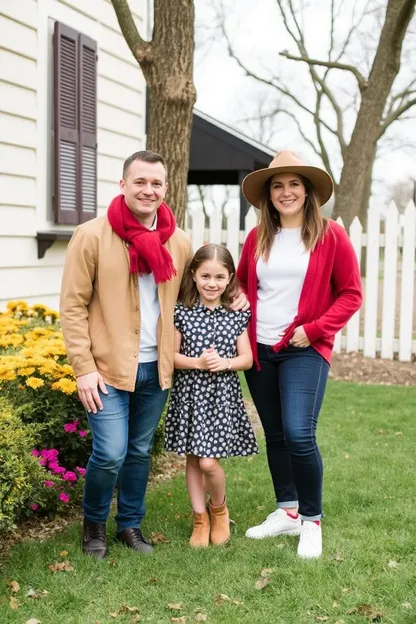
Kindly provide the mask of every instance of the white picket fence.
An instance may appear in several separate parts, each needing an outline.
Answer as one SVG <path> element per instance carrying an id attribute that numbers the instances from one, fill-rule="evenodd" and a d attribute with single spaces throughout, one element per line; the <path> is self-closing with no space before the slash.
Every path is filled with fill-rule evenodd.
<path id="1" fill-rule="evenodd" d="M 381 227 L 380 212 L 372 207 L 368 213 L 367 233 L 364 233 L 360 222 L 356 216 L 348 233 L 360 263 L 362 254 L 366 253 L 366 275 L 363 280 L 364 292 L 364 303 L 362 309 L 353 316 L 346 327 L 336 337 L 334 351 L 361 352 L 367 357 L 390 359 L 397 358 L 401 361 L 411 361 L 416 354 L 415 299 L 415 281 L 416 277 L 415 256 L 416 234 L 416 209 L 413 202 L 409 202 L 404 213 L 400 216 L 395 204 L 391 203 L 385 216 L 384 228 Z M 223 215 L 214 208 L 209 219 L 209 227 L 205 228 L 205 216 L 201 208 L 197 206 L 189 210 L 190 220 L 189 230 L 195 250 L 207 242 L 223 243 L 228 247 L 236 263 L 238 263 L 242 245 L 248 233 L 256 224 L 257 218 L 254 208 L 251 208 L 246 217 L 244 230 L 240 231 L 239 210 L 237 206 L 231 208 L 225 218 L 226 226 L 223 230 Z"/>

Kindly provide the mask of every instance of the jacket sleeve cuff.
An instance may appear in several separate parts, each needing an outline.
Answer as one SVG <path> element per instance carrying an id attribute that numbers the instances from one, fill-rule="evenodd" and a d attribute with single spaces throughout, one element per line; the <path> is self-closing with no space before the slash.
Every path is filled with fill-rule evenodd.
<path id="1" fill-rule="evenodd" d="M 95 372 L 97 372 L 97 367 L 93 358 L 91 356 L 91 359 L 85 362 L 80 363 L 72 366 L 76 377 L 78 377 L 89 374 Z"/>
<path id="2" fill-rule="evenodd" d="M 304 323 L 303 328 L 308 339 L 311 344 L 315 342 L 320 339 L 323 335 L 323 331 L 322 330 L 319 326 L 317 322 L 318 321 L 314 321 L 309 323 Z"/>

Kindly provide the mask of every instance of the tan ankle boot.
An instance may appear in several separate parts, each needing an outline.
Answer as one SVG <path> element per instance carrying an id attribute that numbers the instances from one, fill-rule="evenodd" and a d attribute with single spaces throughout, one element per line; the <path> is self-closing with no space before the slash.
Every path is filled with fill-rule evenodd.
<path id="1" fill-rule="evenodd" d="M 225 544 L 230 540 L 229 514 L 225 498 L 223 505 L 215 507 L 209 501 L 209 507 L 211 522 L 211 533 L 210 535 L 211 543 L 215 545 L 220 545 Z"/>
<path id="2" fill-rule="evenodd" d="M 207 511 L 201 513 L 193 512 L 193 531 L 189 542 L 191 547 L 195 548 L 208 547 L 209 543 L 210 525 L 210 519 L 209 515 Z"/>

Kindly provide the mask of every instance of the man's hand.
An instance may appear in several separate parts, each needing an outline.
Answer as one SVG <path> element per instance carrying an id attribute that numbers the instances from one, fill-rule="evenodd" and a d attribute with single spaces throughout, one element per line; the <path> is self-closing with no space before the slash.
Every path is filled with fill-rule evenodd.
<path id="1" fill-rule="evenodd" d="M 98 371 L 77 377 L 78 395 L 87 412 L 97 413 L 97 406 L 101 411 L 103 407 L 98 391 L 98 387 L 104 394 L 108 394 L 104 381 L 101 375 L 97 372 Z"/>
<path id="2" fill-rule="evenodd" d="M 289 345 L 290 344 L 297 347 L 307 347 L 311 344 L 303 328 L 303 326 L 298 326 L 295 330 L 291 340 L 290 341 Z"/>
<path id="3" fill-rule="evenodd" d="M 250 304 L 244 292 L 240 290 L 232 302 L 230 306 L 230 309 L 234 311 L 246 311 L 250 309 Z"/>

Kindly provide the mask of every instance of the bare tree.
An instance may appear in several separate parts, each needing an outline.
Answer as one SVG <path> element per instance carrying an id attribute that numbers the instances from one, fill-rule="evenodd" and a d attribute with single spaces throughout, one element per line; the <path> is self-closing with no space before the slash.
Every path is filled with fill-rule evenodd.
<path id="1" fill-rule="evenodd" d="M 335 182 L 335 199 L 334 216 L 341 216 L 347 227 L 356 214 L 365 223 L 371 189 L 372 173 L 378 144 L 394 122 L 402 118 L 416 103 L 416 73 L 407 77 L 407 82 L 394 90 L 393 85 L 400 71 L 404 39 L 414 13 L 416 0 L 386 0 L 382 7 L 379 0 L 356 0 L 350 12 L 351 25 L 341 41 L 337 28 L 340 23 L 345 29 L 345 13 L 347 4 L 341 0 L 328 0 L 330 13 L 329 49 L 326 59 L 313 58 L 309 53 L 302 17 L 304 6 L 302 0 L 276 0 L 279 15 L 296 51 L 280 51 L 281 57 L 306 67 L 310 83 L 300 91 L 282 77 L 281 63 L 277 71 L 257 70 L 242 60 L 243 54 L 238 54 L 227 29 L 224 8 L 218 15 L 218 23 L 230 55 L 244 72 L 264 87 L 273 100 L 268 110 L 256 119 L 263 122 L 266 117 L 287 116 L 295 126 L 302 139 L 317 154 Z M 338 159 L 342 175 L 336 176 Z M 340 72 L 345 76 L 340 84 Z M 308 130 L 314 127 L 314 136 Z"/>
<path id="2" fill-rule="evenodd" d="M 147 141 L 147 148 L 160 153 L 167 160 L 169 171 L 169 184 L 168 199 L 174 211 L 179 225 L 183 226 L 185 218 L 192 118 L 192 113 L 196 95 L 193 78 L 194 36 L 194 0 L 154 0 L 153 17 L 153 33 L 151 41 L 146 41 L 138 31 L 127 0 L 111 0 L 123 35 L 134 57 L 141 67 L 147 84 L 149 99 Z"/>

